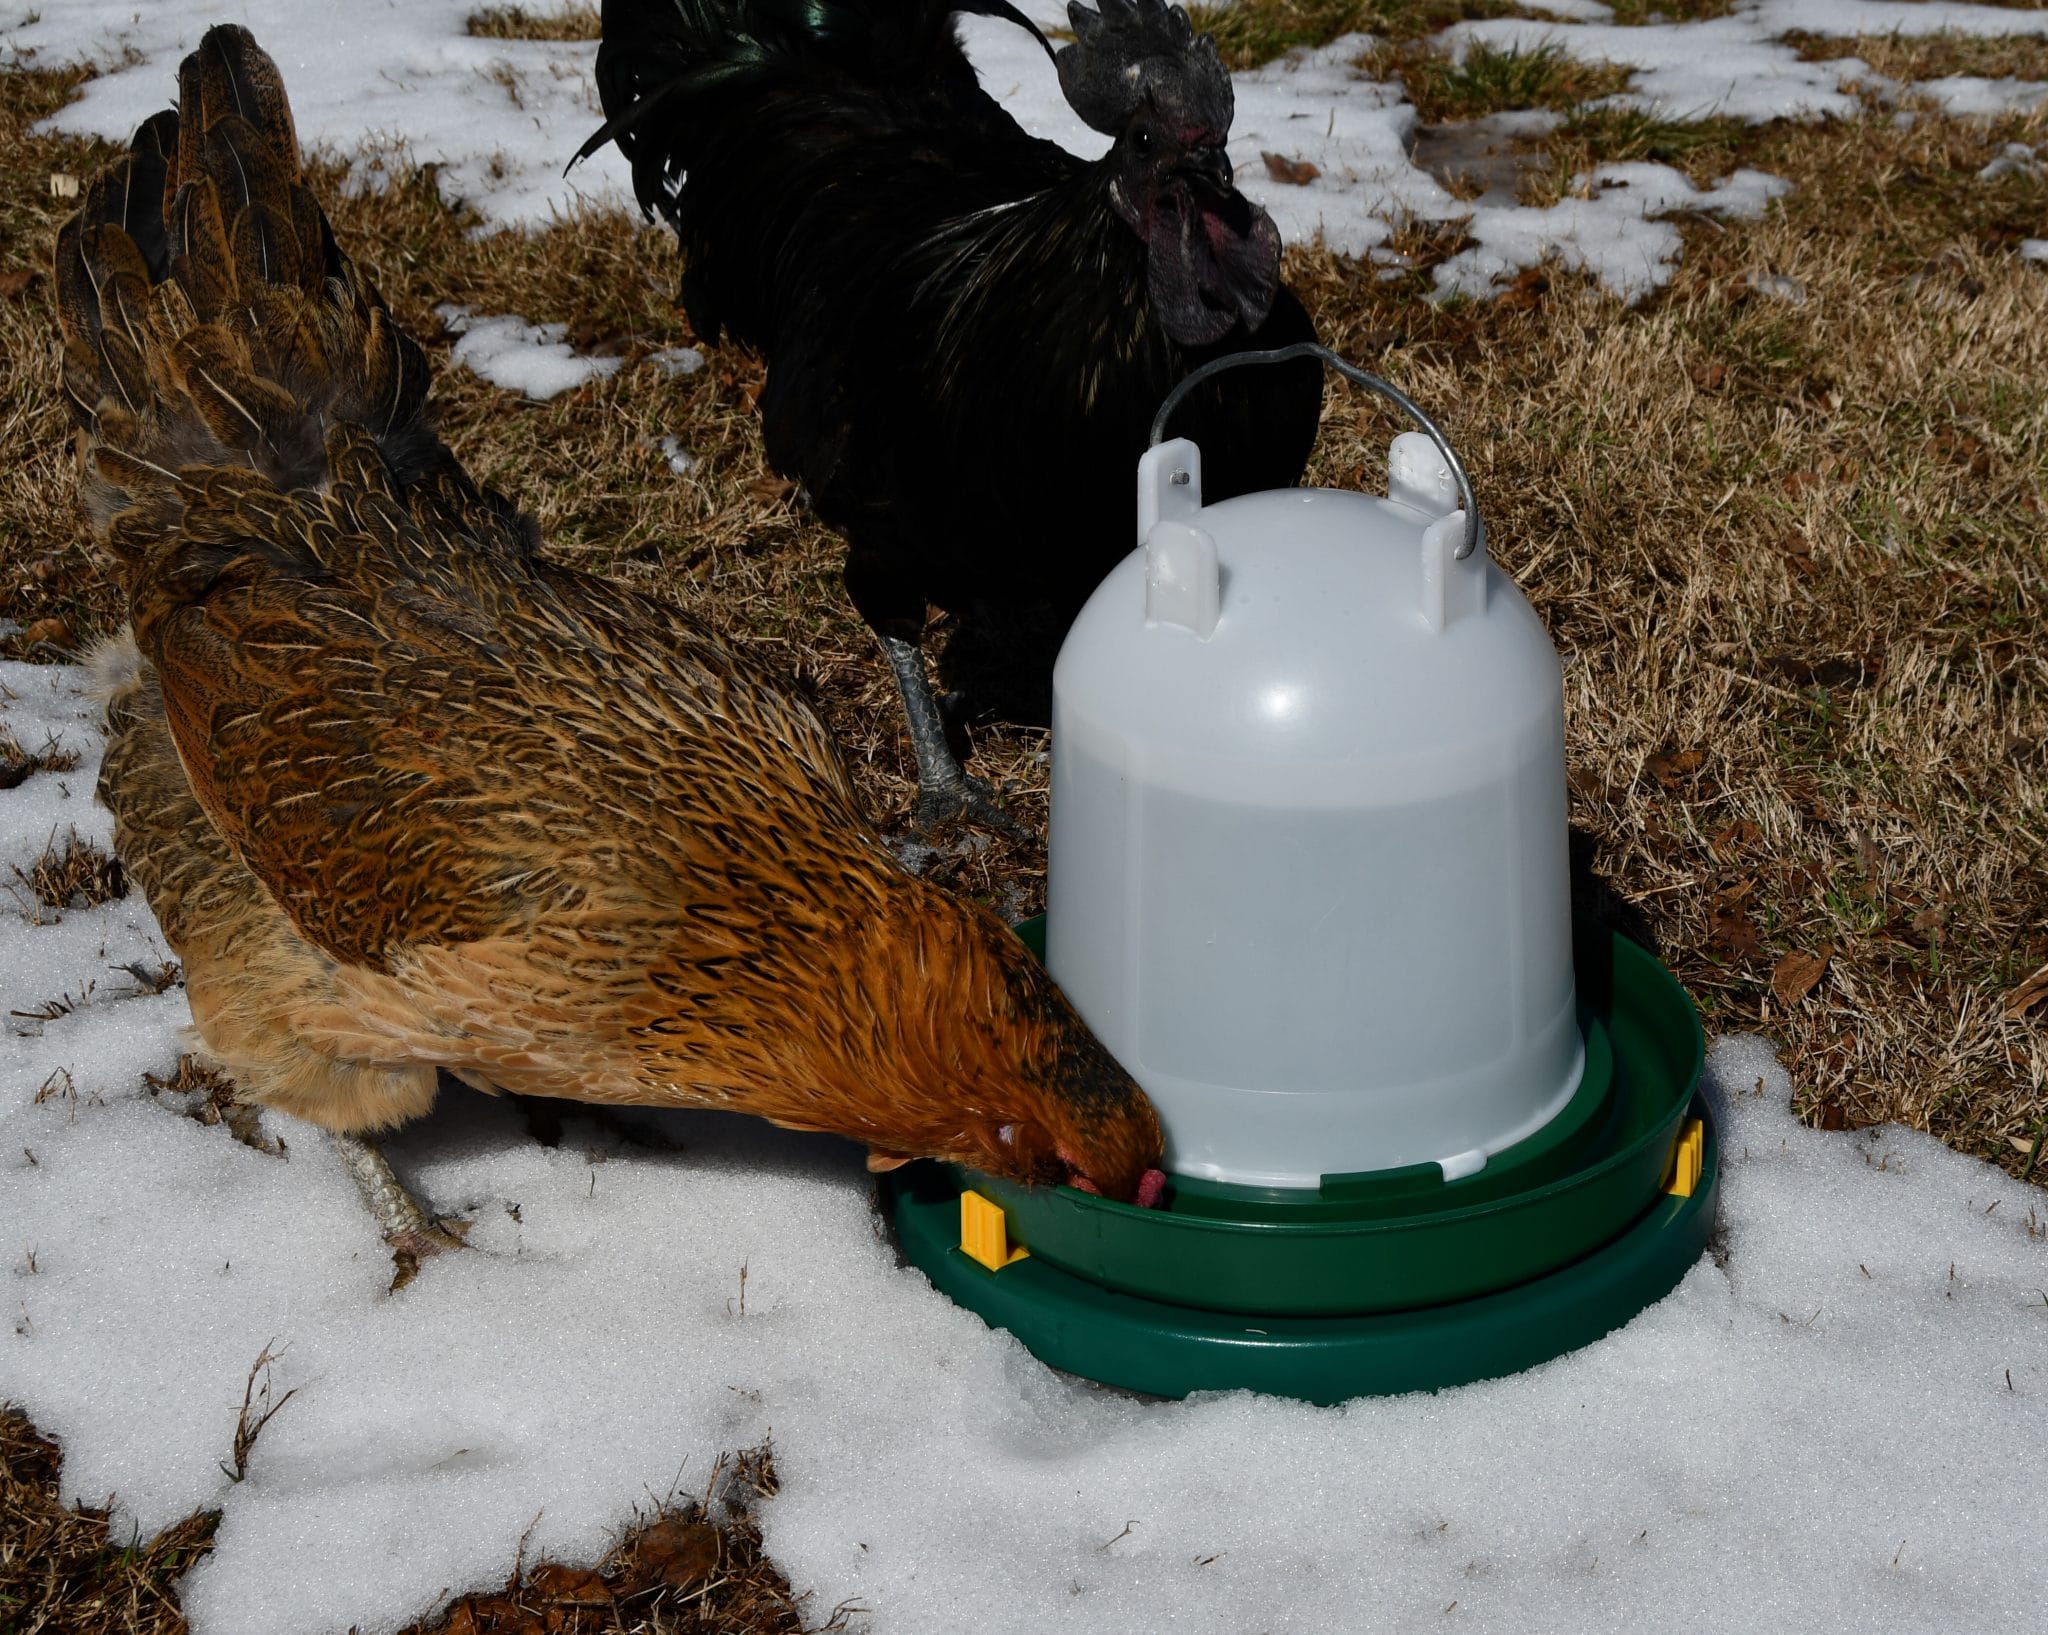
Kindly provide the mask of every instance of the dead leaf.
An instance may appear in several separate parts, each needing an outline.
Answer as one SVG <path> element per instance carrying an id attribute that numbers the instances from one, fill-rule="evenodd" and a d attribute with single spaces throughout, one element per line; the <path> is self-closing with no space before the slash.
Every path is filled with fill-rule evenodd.
<path id="1" fill-rule="evenodd" d="M 81 184 L 78 176 L 63 172 L 50 172 L 48 178 L 48 188 L 51 197 L 59 199 L 74 199 L 80 196 Z"/>
<path id="2" fill-rule="evenodd" d="M 1775 965 L 1772 976 L 1772 990 L 1780 1005 L 1788 1010 L 1809 994 L 1822 978 L 1832 958 L 1832 945 L 1823 945 L 1819 950 L 1811 952 L 1796 950 L 1785 955 Z"/>
<path id="3" fill-rule="evenodd" d="M 31 268 L 14 268 L 0 272 L 0 299 L 17 299 L 23 296 L 40 275 L 39 270 Z"/>
<path id="4" fill-rule="evenodd" d="M 1684 779 L 1704 764 L 1704 752 L 1696 748 L 1680 751 L 1661 751 L 1648 756 L 1644 769 L 1666 790 L 1675 790 Z"/>
<path id="5" fill-rule="evenodd" d="M 1820 489 L 1822 481 L 1818 473 L 1810 469 L 1802 469 L 1790 473 L 1782 479 L 1782 490 L 1790 497 L 1796 499 Z"/>
<path id="6" fill-rule="evenodd" d="M 770 502 L 787 498 L 795 490 L 795 484 L 781 477 L 770 475 L 755 480 L 747 485 L 747 493 L 757 500 Z"/>
<path id="7" fill-rule="evenodd" d="M 634 1543 L 640 1562 L 675 1589 L 688 1589 L 712 1576 L 719 1562 L 719 1538 L 716 1528 L 702 1520 L 667 1515 L 644 1531 Z"/>
<path id="8" fill-rule="evenodd" d="M 1715 360 L 1692 364 L 1688 372 L 1695 386 L 1704 391 L 1719 391 L 1725 383 L 1728 368 L 1724 362 Z"/>
<path id="9" fill-rule="evenodd" d="M 526 1596 L 561 1602 L 609 1602 L 610 1587 L 599 1573 L 593 1570 L 550 1563 L 537 1568 L 526 1581 Z"/>
<path id="10" fill-rule="evenodd" d="M 1310 162 L 1291 159 L 1273 152 L 1262 152 L 1261 156 L 1270 177 L 1276 182 L 1303 187 L 1320 175 L 1319 168 Z"/>
<path id="11" fill-rule="evenodd" d="M 1847 1114 L 1839 1103 L 1831 1101 L 1821 1103 L 1818 1109 L 1818 1127 L 1824 1131 L 1838 1131 L 1848 1128 Z"/>
<path id="12" fill-rule="evenodd" d="M 1710 846 L 1718 857 L 1726 858 L 1738 850 L 1759 844 L 1762 839 L 1762 831 L 1756 823 L 1748 819 L 1739 819 L 1725 826 L 1710 837 Z"/>
<path id="13" fill-rule="evenodd" d="M 1948 906 L 1944 903 L 1936 903 L 1914 915 L 1908 923 L 1911 930 L 1925 937 L 1938 933 L 1944 924 L 1949 912 Z"/>
<path id="14" fill-rule="evenodd" d="M 1745 910 L 1738 907 L 1716 908 L 1710 919 L 1710 937 L 1731 959 L 1745 961 L 1761 952 L 1762 940 L 1760 930 Z"/>
<path id="15" fill-rule="evenodd" d="M 1525 269 L 1496 296 L 1496 305 L 1503 310 L 1517 312 L 1533 312 L 1541 309 L 1550 289 L 1550 280 L 1539 266 Z"/>
<path id="16" fill-rule="evenodd" d="M 2007 1137 L 2009 1144 L 2020 1156 L 2031 1156 L 2035 1146 L 2035 1141 L 2016 1137 Z"/>
<path id="17" fill-rule="evenodd" d="M 60 648 L 69 648 L 75 640 L 69 620 L 61 616 L 49 616 L 32 621 L 20 634 L 20 645 L 24 652 L 42 644 Z"/>
<path id="18" fill-rule="evenodd" d="M 1943 432 L 1929 438 L 1924 445 L 1925 451 L 1934 461 L 1957 468 L 1972 476 L 1982 476 L 1988 473 L 1990 466 L 1990 453 L 1979 439 L 1968 433 Z"/>
<path id="19" fill-rule="evenodd" d="M 2008 1019 L 2017 1019 L 2048 997 L 2048 965 L 2043 965 L 2007 996 L 2004 1013 Z"/>

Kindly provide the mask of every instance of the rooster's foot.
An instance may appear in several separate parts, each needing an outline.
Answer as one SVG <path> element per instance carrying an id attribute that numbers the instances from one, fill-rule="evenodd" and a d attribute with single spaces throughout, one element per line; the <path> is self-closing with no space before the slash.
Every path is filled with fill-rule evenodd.
<path id="1" fill-rule="evenodd" d="M 1030 830 L 1000 803 L 994 789 L 985 781 L 960 771 L 956 781 L 920 785 L 913 821 L 914 838 L 925 843 L 934 829 L 960 819 L 1013 839 L 1030 839 Z"/>

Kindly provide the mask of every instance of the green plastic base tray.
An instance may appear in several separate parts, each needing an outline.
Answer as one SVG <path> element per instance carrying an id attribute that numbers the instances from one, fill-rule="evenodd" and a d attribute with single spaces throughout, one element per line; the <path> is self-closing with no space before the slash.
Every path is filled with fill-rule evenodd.
<path id="1" fill-rule="evenodd" d="M 1320 1189 L 1278 1193 L 1175 1178 L 1162 1209 L 1147 1211 L 1062 1188 L 1032 1189 L 931 1163 L 909 1166 L 889 1178 L 893 1214 L 905 1253 L 951 1298 L 1018 1336 L 1042 1361 L 1094 1380 L 1164 1396 L 1243 1387 L 1320 1402 L 1452 1385 L 1518 1371 L 1598 1339 L 1670 1290 L 1703 1251 L 1714 1220 L 1718 1154 L 1714 1128 L 1696 1094 L 1704 1046 L 1695 1010 L 1654 958 L 1599 929 L 1580 927 L 1574 956 L 1589 1067 L 1575 1100 L 1549 1125 L 1472 1176 L 1446 1183 L 1433 1165 L 1363 1176 L 1326 1176 Z M 960 1193 L 969 1186 L 1003 1208 L 1010 1240 L 1031 1254 L 993 1273 L 960 1251 Z M 1688 1196 L 1664 1191 L 1675 1145 L 1691 1119 L 1702 1121 L 1701 1173 Z M 1019 931 L 1040 947 L 1040 924 Z"/>

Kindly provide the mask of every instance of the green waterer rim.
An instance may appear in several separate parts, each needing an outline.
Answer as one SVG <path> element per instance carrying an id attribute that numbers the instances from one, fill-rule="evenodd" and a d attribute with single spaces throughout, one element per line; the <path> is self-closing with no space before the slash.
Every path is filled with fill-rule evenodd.
<path id="1" fill-rule="evenodd" d="M 1653 956 L 1598 926 L 1575 927 L 1575 972 L 1589 1067 L 1567 1110 L 1474 1175 L 1446 1183 L 1434 1165 L 1362 1176 L 1326 1176 L 1321 1189 L 1278 1192 L 1174 1178 L 1163 1208 L 1148 1211 L 1063 1188 L 1026 1188 L 936 1163 L 908 1166 L 889 1177 L 885 1190 L 905 1254 L 949 1297 L 1016 1335 L 1044 1362 L 1094 1380 L 1164 1396 L 1243 1387 L 1320 1402 L 1446 1386 L 1518 1371 L 1598 1339 L 1668 1292 L 1703 1251 L 1715 1217 L 1718 1149 L 1711 1118 L 1698 1094 L 1704 1039 L 1691 1001 Z M 1008 1240 L 1030 1252 L 993 1272 L 962 1251 L 962 1193 L 970 1188 L 1000 1208 Z M 1031 921 L 1019 933 L 1042 952 L 1043 921 Z"/>

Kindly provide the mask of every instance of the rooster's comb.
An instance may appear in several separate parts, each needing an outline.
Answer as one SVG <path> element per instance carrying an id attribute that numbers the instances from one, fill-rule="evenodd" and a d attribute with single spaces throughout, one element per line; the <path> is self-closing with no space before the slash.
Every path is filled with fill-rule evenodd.
<path id="1" fill-rule="evenodd" d="M 1114 137 L 1147 98 L 1183 130 L 1200 131 L 1219 141 L 1228 131 L 1235 108 L 1231 83 L 1210 34 L 1197 35 L 1183 7 L 1160 0 L 1096 0 L 1099 12 L 1071 0 L 1067 11 L 1077 38 L 1058 52 L 1055 59 L 1062 90 L 1075 112 L 1092 128 Z"/>

